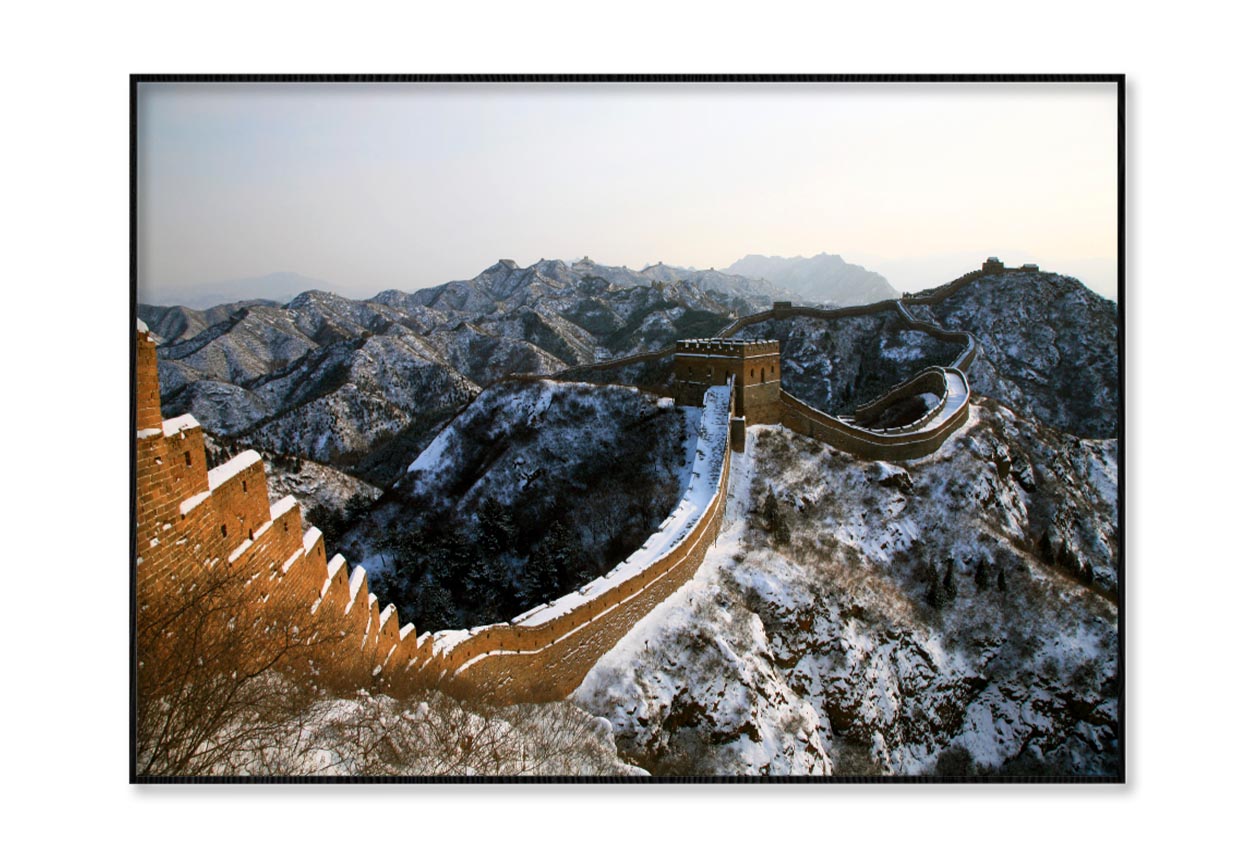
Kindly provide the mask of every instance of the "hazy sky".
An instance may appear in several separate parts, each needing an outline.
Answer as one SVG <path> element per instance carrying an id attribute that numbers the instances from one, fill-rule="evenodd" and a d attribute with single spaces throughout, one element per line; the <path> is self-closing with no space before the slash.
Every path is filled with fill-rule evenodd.
<path id="1" fill-rule="evenodd" d="M 978 265 L 987 254 L 1076 275 L 1104 295 L 1115 296 L 1117 268 L 1116 88 L 1114 84 L 703 84 L 695 85 L 143 84 L 139 99 L 139 299 L 171 304 L 205 283 L 290 271 L 329 281 L 343 295 L 361 297 L 389 288 L 410 290 L 474 275 L 501 257 L 526 265 L 543 257 L 578 258 L 638 268 L 651 262 L 720 269 L 746 254 L 811 255 L 826 251 L 881 272 L 903 291 L 936 285 Z"/>

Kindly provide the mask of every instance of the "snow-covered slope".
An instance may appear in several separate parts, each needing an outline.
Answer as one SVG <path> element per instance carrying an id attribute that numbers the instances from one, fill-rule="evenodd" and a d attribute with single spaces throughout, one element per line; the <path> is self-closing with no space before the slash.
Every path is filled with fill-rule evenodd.
<path id="1" fill-rule="evenodd" d="M 622 754 L 654 772 L 900 774 L 940 772 L 1109 774 L 1117 768 L 1117 610 L 1107 593 L 1040 556 L 1034 537 L 1046 519 L 1066 517 L 1068 545 L 1109 584 L 1117 557 L 1114 443 L 1078 440 L 1021 418 L 1000 405 L 973 406 L 970 422 L 935 455 L 907 466 L 865 463 L 777 427 L 752 427 L 747 452 L 733 459 L 732 492 L 723 531 L 693 580 L 647 617 L 591 671 L 573 697 L 580 706 L 612 720 Z M 764 508 L 772 493 L 777 510 Z"/>
<path id="2" fill-rule="evenodd" d="M 281 461 L 283 457 L 266 456 L 265 461 L 268 488 L 271 496 L 292 496 L 301 504 L 305 526 L 311 524 L 310 515 L 318 508 L 342 514 L 354 498 L 367 504 L 374 502 L 381 496 L 382 490 L 331 467 L 307 460 L 295 461 L 288 466 Z M 333 542 L 330 547 L 332 553 L 336 550 Z"/>
<path id="3" fill-rule="evenodd" d="M 972 332 L 980 344 L 980 354 L 969 371 L 973 391 L 1003 400 L 1021 412 L 1076 435 L 1103 438 L 1117 436 L 1119 417 L 1117 306 L 1073 278 L 1052 273 L 1013 270 L 979 278 L 933 305 L 911 305 L 910 310 L 921 320 Z"/>
<path id="4" fill-rule="evenodd" d="M 603 574 L 640 545 L 675 506 L 695 453 L 699 410 L 673 406 L 673 401 L 621 386 L 595 386 L 539 380 L 507 380 L 491 386 L 446 426 L 411 464 L 407 472 L 344 541 L 344 552 L 369 570 L 371 587 L 381 599 L 393 602 L 421 631 L 466 627 L 511 618 Z"/>

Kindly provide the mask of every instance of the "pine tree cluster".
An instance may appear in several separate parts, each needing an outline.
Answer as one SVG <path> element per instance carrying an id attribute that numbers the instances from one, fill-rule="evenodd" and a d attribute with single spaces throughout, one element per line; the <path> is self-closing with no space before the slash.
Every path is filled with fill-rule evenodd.
<path id="1" fill-rule="evenodd" d="M 379 598 L 394 603 L 406 621 L 412 621 L 420 632 L 502 621 L 551 600 L 597 576 L 597 567 L 580 560 L 577 538 L 565 523 L 557 519 L 537 536 L 521 534 L 516 509 L 491 496 L 480 503 L 474 523 L 449 524 L 444 518 L 427 518 L 388 533 L 384 543 L 392 570 L 371 583 Z"/>

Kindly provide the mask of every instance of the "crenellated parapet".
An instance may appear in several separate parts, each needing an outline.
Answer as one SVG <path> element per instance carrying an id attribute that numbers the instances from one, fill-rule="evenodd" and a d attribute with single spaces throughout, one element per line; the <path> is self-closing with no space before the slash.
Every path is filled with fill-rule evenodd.
<path id="1" fill-rule="evenodd" d="M 390 630 L 381 620 L 377 600 L 369 592 L 364 569 L 349 570 L 342 556 L 328 557 L 322 535 L 315 527 L 304 532 L 299 504 L 289 496 L 271 503 L 262 457 L 249 449 L 215 468 L 207 468 L 203 431 L 193 417 L 161 418 L 154 342 L 141 323 L 136 336 L 137 431 L 136 436 L 136 626 L 140 692 L 162 690 L 156 669 L 177 664 L 180 644 L 251 650 L 232 663 L 267 663 L 267 656 L 275 656 L 275 668 L 299 677 L 312 676 L 327 689 L 349 690 L 374 684 L 376 668 L 399 647 L 400 629 Z"/>

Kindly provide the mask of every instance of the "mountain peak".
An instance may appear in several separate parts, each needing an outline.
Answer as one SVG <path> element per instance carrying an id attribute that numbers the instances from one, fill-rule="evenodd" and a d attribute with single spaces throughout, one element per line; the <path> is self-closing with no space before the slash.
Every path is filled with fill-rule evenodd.
<path id="1" fill-rule="evenodd" d="M 724 272 L 763 279 L 781 288 L 795 292 L 804 299 L 816 302 L 849 305 L 867 304 L 897 297 L 897 292 L 882 275 L 845 261 L 841 256 L 823 252 L 811 257 L 796 256 L 787 258 L 776 256 L 748 255 L 726 268 Z"/>
<path id="2" fill-rule="evenodd" d="M 314 289 L 310 289 L 300 293 L 289 301 L 285 307 L 298 309 L 313 305 L 349 301 L 329 291 Z"/>

